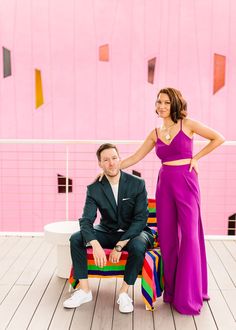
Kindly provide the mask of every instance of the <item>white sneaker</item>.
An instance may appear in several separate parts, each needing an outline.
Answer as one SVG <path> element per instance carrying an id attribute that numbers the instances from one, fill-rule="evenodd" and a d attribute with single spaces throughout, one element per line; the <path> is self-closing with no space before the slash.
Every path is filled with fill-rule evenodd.
<path id="1" fill-rule="evenodd" d="M 88 293 L 84 291 L 81 288 L 73 293 L 71 297 L 63 302 L 63 306 L 66 308 L 74 308 L 78 307 L 83 304 L 88 302 L 92 301 L 92 293 L 90 290 Z"/>
<path id="2" fill-rule="evenodd" d="M 119 305 L 119 311 L 122 313 L 129 313 L 133 312 L 134 308 L 133 307 L 132 300 L 128 295 L 128 294 L 124 292 L 120 294 L 119 293 L 119 297 L 117 301 L 117 302 Z"/>

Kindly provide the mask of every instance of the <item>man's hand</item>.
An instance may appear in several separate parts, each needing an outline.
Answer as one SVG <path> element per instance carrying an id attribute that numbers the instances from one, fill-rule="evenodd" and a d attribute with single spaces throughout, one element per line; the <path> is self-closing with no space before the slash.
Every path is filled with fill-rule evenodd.
<path id="1" fill-rule="evenodd" d="M 92 246 L 93 250 L 93 254 L 95 265 L 101 268 L 102 268 L 106 265 L 107 261 L 106 255 L 104 250 L 99 243 L 99 242 L 94 240 L 90 242 Z"/>
<path id="2" fill-rule="evenodd" d="M 118 263 L 120 259 L 122 252 L 118 252 L 114 249 L 113 249 L 110 254 L 109 257 L 109 261 L 113 263 Z"/>

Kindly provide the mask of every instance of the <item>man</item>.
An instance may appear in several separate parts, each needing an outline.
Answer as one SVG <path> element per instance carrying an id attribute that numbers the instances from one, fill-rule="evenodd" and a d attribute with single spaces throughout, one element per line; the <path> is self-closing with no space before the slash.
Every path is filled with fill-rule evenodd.
<path id="1" fill-rule="evenodd" d="M 82 217 L 80 220 L 80 231 L 72 235 L 70 239 L 71 254 L 74 270 L 74 277 L 80 281 L 80 289 L 74 292 L 72 296 L 63 303 L 64 307 L 69 308 L 74 308 L 92 300 L 92 294 L 89 287 L 88 278 L 86 246 L 92 246 L 94 259 L 96 265 L 102 268 L 107 264 L 107 258 L 103 248 L 110 248 L 112 250 L 109 256 L 109 261 L 116 264 L 120 259 L 123 250 L 128 251 L 128 257 L 125 269 L 124 280 L 120 289 L 118 301 L 120 313 L 129 313 L 133 311 L 133 306 L 131 298 L 128 295 L 129 286 L 134 284 L 137 277 L 142 267 L 147 248 L 152 248 L 154 240 L 150 229 L 146 225 L 148 215 L 147 202 L 147 194 L 143 180 L 120 170 L 120 157 L 116 146 L 108 143 L 100 146 L 97 152 L 98 163 L 104 173 L 102 180 L 98 180 L 87 187 L 87 195 Z M 93 226 L 97 214 L 98 209 L 101 215 L 100 224 Z"/>

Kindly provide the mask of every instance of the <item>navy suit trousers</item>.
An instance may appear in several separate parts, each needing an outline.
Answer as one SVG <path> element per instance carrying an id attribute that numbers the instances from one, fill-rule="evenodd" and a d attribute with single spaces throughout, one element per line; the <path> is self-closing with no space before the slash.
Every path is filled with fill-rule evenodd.
<path id="1" fill-rule="evenodd" d="M 132 285 L 135 283 L 136 279 L 142 268 L 146 250 L 153 247 L 150 243 L 150 235 L 143 231 L 139 235 L 131 239 L 124 248 L 124 250 L 128 251 L 128 257 L 125 269 L 124 276 L 124 280 L 128 285 Z M 79 280 L 88 278 L 87 257 L 86 244 L 82 236 L 80 230 L 71 236 L 70 240 L 70 244 L 71 254 L 74 271 L 74 278 Z M 116 232 L 111 233 L 99 231 L 95 229 L 94 230 L 97 239 L 103 248 L 113 249 L 116 244 L 120 239 L 124 232 Z"/>

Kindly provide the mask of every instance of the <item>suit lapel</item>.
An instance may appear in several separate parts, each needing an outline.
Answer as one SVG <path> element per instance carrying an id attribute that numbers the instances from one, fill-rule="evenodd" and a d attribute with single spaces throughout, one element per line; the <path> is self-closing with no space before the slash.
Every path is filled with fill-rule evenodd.
<path id="1" fill-rule="evenodd" d="M 104 176 L 101 182 L 102 184 L 102 188 L 107 199 L 111 205 L 115 212 L 116 214 L 117 210 L 117 207 L 113 192 L 110 184 L 105 175 Z"/>
<path id="2" fill-rule="evenodd" d="M 125 173 L 121 171 L 121 175 L 119 183 L 118 200 L 118 213 L 120 209 L 122 204 L 122 200 L 125 195 L 126 191 L 126 177 Z"/>

